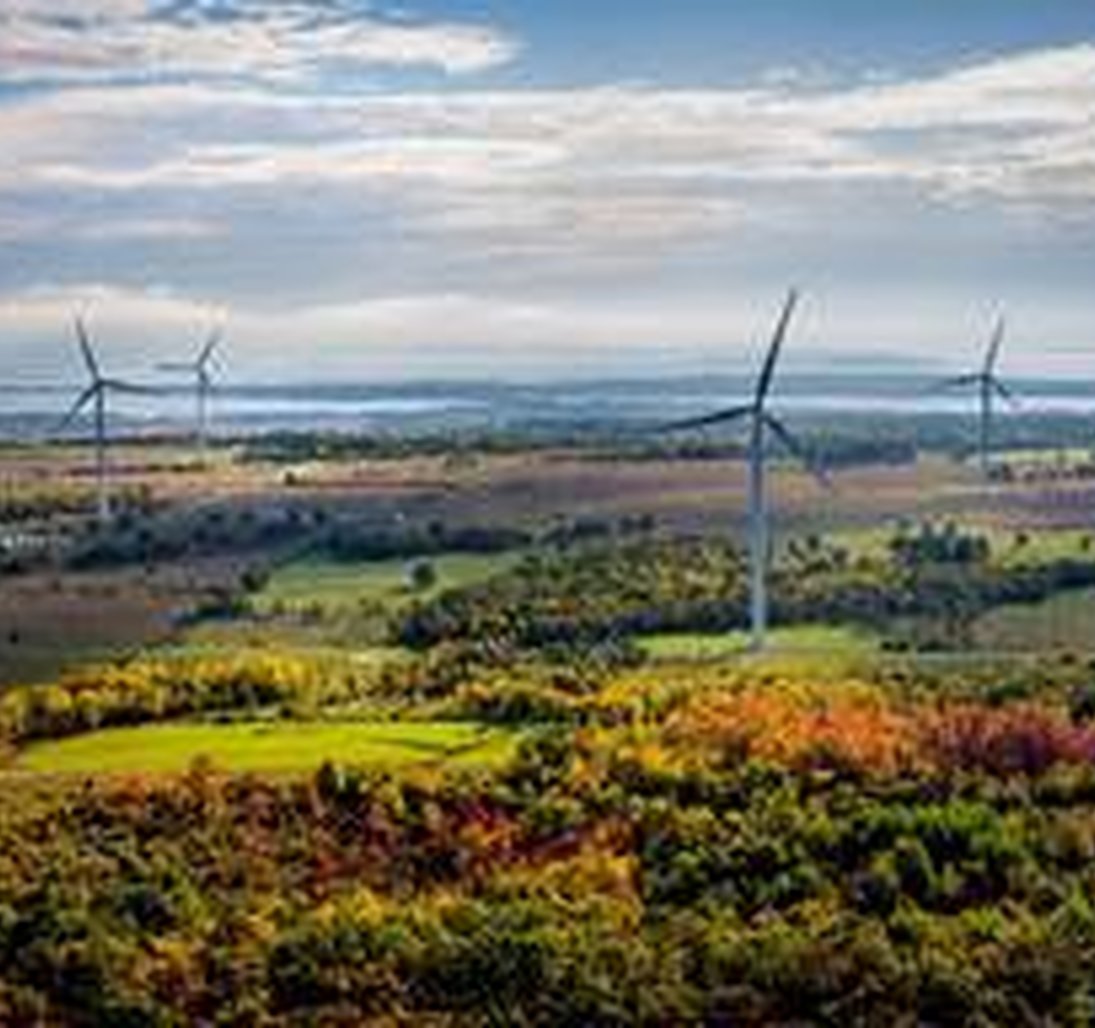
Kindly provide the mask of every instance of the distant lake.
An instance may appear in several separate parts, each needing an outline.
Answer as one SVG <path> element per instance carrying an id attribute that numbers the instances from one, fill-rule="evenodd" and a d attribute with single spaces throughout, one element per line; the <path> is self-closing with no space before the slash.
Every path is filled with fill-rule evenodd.
<path id="1" fill-rule="evenodd" d="M 403 385 L 341 384 L 243 386 L 224 384 L 214 395 L 210 411 L 216 432 L 246 434 L 285 430 L 424 432 L 451 429 L 517 428 L 533 425 L 632 425 L 675 418 L 742 403 L 748 399 L 749 382 L 738 379 L 683 379 L 662 381 L 588 381 L 529 385 L 478 383 L 411 383 Z M 791 416 L 826 418 L 834 415 L 896 418 L 967 415 L 975 409 L 972 390 L 940 392 L 934 380 L 909 376 L 861 376 L 849 379 L 809 375 L 784 377 L 773 397 L 773 404 Z M 0 436 L 39 435 L 55 426 L 80 387 L 28 386 L 0 388 Z M 117 396 L 110 410 L 115 429 L 132 433 L 186 430 L 194 419 L 194 394 L 184 387 L 171 387 L 161 396 Z M 1076 416 L 1095 416 L 1095 386 L 1082 381 L 1011 381 L 1020 402 L 1014 410 L 1000 400 L 1001 414 Z"/>

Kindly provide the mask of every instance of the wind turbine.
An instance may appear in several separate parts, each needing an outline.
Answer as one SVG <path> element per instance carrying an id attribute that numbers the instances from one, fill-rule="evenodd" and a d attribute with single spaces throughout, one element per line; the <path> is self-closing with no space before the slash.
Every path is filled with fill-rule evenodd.
<path id="1" fill-rule="evenodd" d="M 783 307 L 750 403 L 662 426 L 662 431 L 675 431 L 746 420 L 750 426 L 748 453 L 749 469 L 748 494 L 749 520 L 750 608 L 752 640 L 752 650 L 759 652 L 765 648 L 769 616 L 767 580 L 769 565 L 769 531 L 766 489 L 766 441 L 769 430 L 823 485 L 829 486 L 828 478 L 782 421 L 768 410 L 767 401 L 780 355 L 798 302 L 798 291 L 791 289 Z"/>
<path id="2" fill-rule="evenodd" d="M 88 405 L 92 405 L 96 448 L 97 515 L 101 523 L 108 521 L 111 513 L 107 484 L 107 416 L 108 398 L 112 393 L 150 395 L 155 395 L 157 391 L 117 379 L 106 377 L 102 372 L 83 319 L 77 315 L 75 319 L 75 331 L 81 354 L 90 379 L 88 386 L 81 392 L 58 427 L 57 432 L 62 433 L 68 429 Z"/>
<path id="3" fill-rule="evenodd" d="M 188 363 L 171 363 L 159 365 L 161 370 L 188 373 L 194 375 L 196 407 L 196 434 L 200 451 L 204 457 L 207 448 L 209 417 L 209 401 L 213 386 L 212 376 L 210 370 L 212 359 L 223 338 L 223 329 L 218 327 L 212 331 L 195 359 Z"/>
<path id="4" fill-rule="evenodd" d="M 975 385 L 978 389 L 980 402 L 979 443 L 980 465 L 982 476 L 987 481 L 990 476 L 990 460 L 994 414 L 994 400 L 998 396 L 1015 403 L 1014 393 L 997 377 L 996 370 L 1006 332 L 1006 320 L 1001 317 L 996 321 L 981 370 L 946 380 L 942 384 L 942 388 L 962 388 Z"/>

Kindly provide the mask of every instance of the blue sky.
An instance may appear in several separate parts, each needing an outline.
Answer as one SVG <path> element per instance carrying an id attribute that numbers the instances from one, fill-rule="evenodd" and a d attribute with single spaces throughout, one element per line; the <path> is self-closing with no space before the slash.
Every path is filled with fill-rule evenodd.
<path id="1" fill-rule="evenodd" d="M 1028 48 L 1066 45 L 1095 36 L 1095 4 L 1084 0 L 908 0 L 883 5 L 875 0 L 775 0 L 771 2 L 736 2 L 732 0 L 685 0 L 644 3 L 610 0 L 583 3 L 579 0 L 501 0 L 450 4 L 445 9 L 469 17 L 515 26 L 530 44 L 525 61 L 503 72 L 531 82 L 555 82 L 562 78 L 594 85 L 607 79 L 649 78 L 676 85 L 747 83 L 772 69 L 795 68 L 854 78 L 869 70 L 903 72 L 946 69 L 952 62 Z"/>
<path id="2" fill-rule="evenodd" d="M 1014 324 L 1007 360 L 1016 373 L 1095 376 L 1095 2 L 984 0 L 882 5 L 855 0 L 776 0 L 768 3 L 476 0 L 390 5 L 373 0 L 0 0 L 0 368 L 26 382 L 71 373 L 70 315 L 86 311 L 113 367 L 136 371 L 190 345 L 212 320 L 229 322 L 234 373 L 253 378 L 554 377 L 738 370 L 751 356 L 786 285 L 800 283 L 807 295 L 790 361 L 830 367 L 835 355 L 945 369 L 967 364 L 1000 308 Z"/>

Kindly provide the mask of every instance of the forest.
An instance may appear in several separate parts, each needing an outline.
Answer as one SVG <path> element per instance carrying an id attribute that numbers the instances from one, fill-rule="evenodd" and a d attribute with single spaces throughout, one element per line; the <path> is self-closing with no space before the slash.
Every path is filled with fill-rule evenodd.
<path id="1" fill-rule="evenodd" d="M 77 788 L 46 781 L 5 800 L 0 815 L 0 1010 L 9 1024 L 346 1024 L 381 1019 L 460 1024 L 866 1023 L 1082 1024 L 1090 1008 L 1095 914 L 1090 902 L 1095 841 L 1095 666 L 1066 664 L 1001 695 L 913 675 L 818 683 L 788 670 L 759 682 L 747 673 L 649 667 L 616 673 L 591 692 L 584 721 L 531 733 L 511 764 L 494 771 L 421 770 L 399 776 L 328 763 L 305 779 L 224 775 L 200 764 L 181 777 L 89 780 Z"/>

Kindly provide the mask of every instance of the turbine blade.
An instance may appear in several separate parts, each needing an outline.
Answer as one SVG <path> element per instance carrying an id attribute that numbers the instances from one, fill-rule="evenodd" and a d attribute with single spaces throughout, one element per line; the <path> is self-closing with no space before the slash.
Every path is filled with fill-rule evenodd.
<path id="1" fill-rule="evenodd" d="M 654 430 L 661 433 L 687 430 L 735 421 L 752 413 L 754 408 L 750 405 L 744 405 L 701 416 L 685 419 L 656 426 Z"/>
<path id="2" fill-rule="evenodd" d="M 204 368 L 223 339 L 223 328 L 218 327 L 211 333 L 196 362 L 199 368 Z"/>
<path id="3" fill-rule="evenodd" d="M 761 407 L 770 390 L 777 364 L 798 300 L 798 291 L 792 288 L 789 292 L 778 321 L 756 389 L 756 407 Z"/>
<path id="4" fill-rule="evenodd" d="M 156 396 L 163 396 L 165 391 L 162 389 L 145 386 L 114 379 L 107 379 L 102 382 L 103 387 L 112 391 L 125 394 Z"/>
<path id="5" fill-rule="evenodd" d="M 79 395 L 64 417 L 57 425 L 54 433 L 62 433 L 68 429 L 86 406 L 95 396 L 100 387 L 96 384 L 92 384 L 83 390 Z"/>
<path id="6" fill-rule="evenodd" d="M 1006 320 L 1002 316 L 996 322 L 987 352 L 984 373 L 987 377 L 992 377 L 996 367 L 1006 332 Z"/>
<path id="7" fill-rule="evenodd" d="M 773 432 L 784 446 L 824 488 L 832 488 L 832 482 L 828 474 L 809 451 L 789 429 L 774 415 L 764 414 L 764 422 Z"/>
<path id="8" fill-rule="evenodd" d="M 991 387 L 998 395 L 1009 403 L 1014 409 L 1020 406 L 1019 400 L 1014 391 L 1002 381 L 995 377 L 992 377 L 988 380 Z"/>
<path id="9" fill-rule="evenodd" d="M 972 373 L 956 377 L 945 379 L 935 384 L 932 388 L 933 391 L 942 390 L 952 388 L 964 387 L 980 383 L 983 379 L 983 375 L 979 373 Z"/>
<path id="10" fill-rule="evenodd" d="M 81 316 L 77 315 L 74 320 L 76 335 L 85 364 L 93 380 L 98 381 L 101 377 L 100 369 L 84 322 Z"/>

